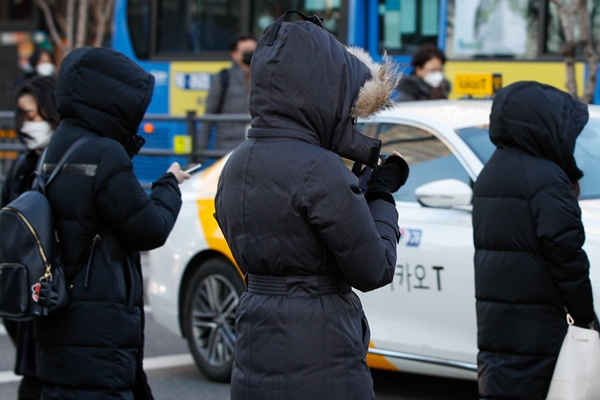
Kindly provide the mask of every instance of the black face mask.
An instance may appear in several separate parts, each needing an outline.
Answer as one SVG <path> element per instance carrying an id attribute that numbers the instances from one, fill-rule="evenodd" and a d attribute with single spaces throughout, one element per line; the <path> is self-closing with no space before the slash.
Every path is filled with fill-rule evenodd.
<path id="1" fill-rule="evenodd" d="M 251 64 L 251 60 L 254 52 L 244 52 L 242 55 L 242 62 L 247 65 L 250 66 Z"/>

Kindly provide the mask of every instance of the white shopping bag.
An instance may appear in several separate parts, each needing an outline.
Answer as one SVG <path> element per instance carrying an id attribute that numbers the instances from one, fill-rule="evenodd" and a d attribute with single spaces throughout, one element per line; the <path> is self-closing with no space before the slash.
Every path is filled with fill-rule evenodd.
<path id="1" fill-rule="evenodd" d="M 548 393 L 547 400 L 600 400 L 600 337 L 598 331 L 574 326 L 572 317 L 567 314 L 567 319 L 569 326 L 560 351 Z"/>

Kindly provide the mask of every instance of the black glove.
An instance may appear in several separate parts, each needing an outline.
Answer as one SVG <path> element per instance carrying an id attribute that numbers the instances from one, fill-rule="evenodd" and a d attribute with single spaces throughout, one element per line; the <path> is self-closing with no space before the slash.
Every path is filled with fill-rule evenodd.
<path id="1" fill-rule="evenodd" d="M 58 294 L 52 290 L 52 281 L 42 280 L 40 283 L 39 291 L 36 290 L 38 295 L 38 301 L 34 309 L 34 314 L 41 316 L 47 316 L 49 312 L 49 309 L 54 308 L 58 303 Z"/>
<path id="2" fill-rule="evenodd" d="M 395 192 L 406 183 L 409 175 L 409 167 L 407 163 L 402 157 L 396 156 L 389 156 L 382 165 L 378 166 L 372 173 L 370 179 L 367 184 L 368 186 L 365 196 L 367 203 L 378 199 L 382 199 L 391 203 L 396 204 L 391 193 Z"/>
<path id="3" fill-rule="evenodd" d="M 38 316 L 44 316 L 53 315 L 57 313 L 68 305 L 70 301 L 70 291 L 67 286 L 62 268 L 56 268 L 53 275 L 53 280 L 49 281 L 44 279 L 34 286 L 34 291 L 38 298 L 37 303 L 34 308 L 34 314 Z"/>

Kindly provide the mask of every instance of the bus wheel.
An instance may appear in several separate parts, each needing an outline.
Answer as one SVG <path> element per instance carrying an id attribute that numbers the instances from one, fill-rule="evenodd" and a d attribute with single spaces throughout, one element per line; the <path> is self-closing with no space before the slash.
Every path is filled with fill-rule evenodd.
<path id="1" fill-rule="evenodd" d="M 202 264 L 193 274 L 186 295 L 184 309 L 184 331 L 192 354 L 199 369 L 210 379 L 215 381 L 226 382 L 230 381 L 234 356 L 235 328 L 235 311 L 239 298 L 246 288 L 243 281 L 236 269 L 227 259 L 221 257 L 211 259 Z"/>

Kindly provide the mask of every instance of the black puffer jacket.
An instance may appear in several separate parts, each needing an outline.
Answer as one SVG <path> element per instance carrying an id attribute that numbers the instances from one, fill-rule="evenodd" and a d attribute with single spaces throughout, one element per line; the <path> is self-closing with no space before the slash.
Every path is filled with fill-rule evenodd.
<path id="1" fill-rule="evenodd" d="M 384 200 L 366 201 L 358 186 L 358 180 L 345 165 L 339 154 L 372 165 L 377 159 L 381 142 L 366 137 L 354 130 L 350 114 L 361 87 L 370 76 L 369 69 L 359 59 L 352 55 L 328 32 L 311 22 L 283 23 L 273 46 L 266 45 L 274 25 L 269 26 L 259 42 L 252 61 L 250 109 L 253 118 L 249 138 L 235 150 L 222 171 L 216 198 L 216 216 L 236 260 L 242 271 L 250 273 L 248 290 L 240 299 L 236 316 L 235 360 L 231 388 L 231 399 L 330 399 L 373 399 L 372 379 L 365 360 L 370 334 L 360 301 L 350 287 L 365 291 L 381 287 L 392 280 L 395 267 L 398 232 L 396 207 Z M 274 277 L 282 283 L 275 289 Z"/>
<path id="2" fill-rule="evenodd" d="M 138 251 L 152 249 L 163 244 L 173 226 L 181 205 L 180 194 L 176 179 L 172 174 L 166 174 L 154 183 L 151 195 L 147 195 L 134 175 L 128 150 L 133 155 L 137 150 L 135 134 L 152 96 L 153 77 L 117 51 L 100 48 L 80 48 L 71 52 L 63 61 L 57 87 L 57 104 L 62 120 L 49 145 L 44 167 L 48 173 L 73 142 L 82 137 L 91 138 L 74 153 L 46 192 L 54 212 L 68 281 L 73 283 L 70 306 L 55 316 L 37 320 L 35 329 L 39 378 L 44 382 L 43 399 L 152 399 L 142 368 L 143 346 L 143 323 L 142 280 Z M 93 251 L 88 269 L 92 240 L 98 232 L 101 237 Z"/>
<path id="3" fill-rule="evenodd" d="M 400 102 L 424 100 L 447 99 L 450 89 L 450 82 L 446 79 L 443 80 L 438 87 L 434 88 L 429 85 L 425 81 L 415 74 L 407 75 L 402 78 L 397 88 L 398 94 L 395 102 Z"/>
<path id="4" fill-rule="evenodd" d="M 564 310 L 566 306 L 578 325 L 587 326 L 594 318 L 588 259 L 582 248 L 584 236 L 580 210 L 571 182 L 582 177 L 573 158 L 575 141 L 588 120 L 587 106 L 555 88 L 532 82 L 518 82 L 498 92 L 493 103 L 490 126 L 490 138 L 498 148 L 480 174 L 474 188 L 473 219 L 475 247 L 475 267 L 479 355 L 478 359 L 480 392 L 486 399 L 545 400 L 559 350 L 567 328 Z"/>

